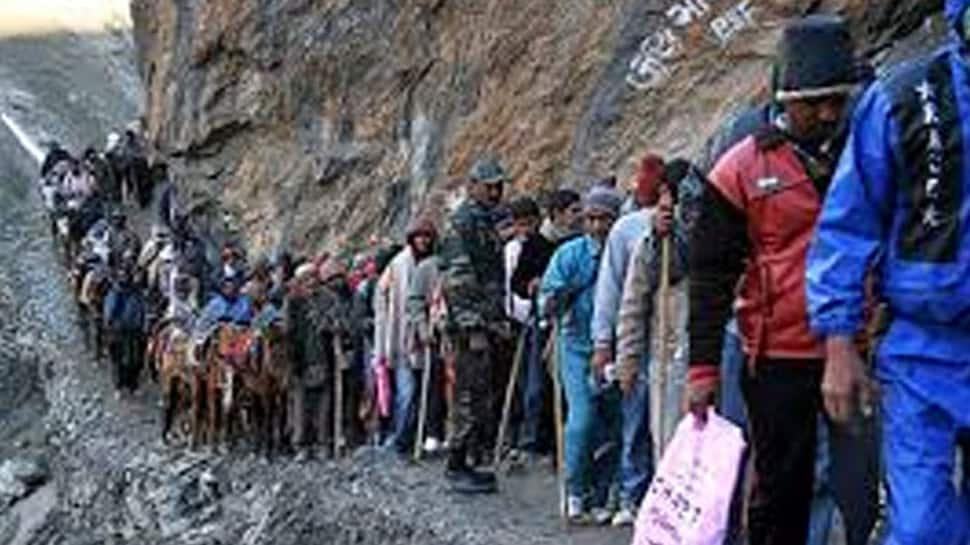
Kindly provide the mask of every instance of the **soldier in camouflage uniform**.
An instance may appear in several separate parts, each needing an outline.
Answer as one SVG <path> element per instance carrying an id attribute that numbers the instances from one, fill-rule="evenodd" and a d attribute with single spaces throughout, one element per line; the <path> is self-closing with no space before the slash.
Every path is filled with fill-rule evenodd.
<path id="1" fill-rule="evenodd" d="M 466 493 L 495 492 L 497 487 L 494 474 L 469 467 L 467 459 L 482 443 L 488 428 L 485 423 L 492 415 L 490 404 L 491 396 L 492 356 L 497 339 L 507 335 L 508 326 L 503 306 L 504 294 L 503 247 L 495 226 L 494 208 L 500 203 L 507 176 L 501 165 L 494 158 L 482 158 L 474 164 L 466 186 L 468 197 L 450 217 L 442 243 L 441 270 L 443 289 L 449 309 L 449 327 L 456 351 L 456 371 L 454 433 L 446 474 L 455 492 Z"/>

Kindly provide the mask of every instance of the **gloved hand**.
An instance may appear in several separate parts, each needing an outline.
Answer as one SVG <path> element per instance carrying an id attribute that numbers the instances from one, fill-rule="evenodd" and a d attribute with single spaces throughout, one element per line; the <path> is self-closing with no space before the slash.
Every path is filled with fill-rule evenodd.
<path id="1" fill-rule="evenodd" d="M 719 368 L 715 365 L 703 363 L 692 363 L 689 367 L 688 373 L 687 390 L 685 397 L 686 408 L 702 426 L 707 420 L 708 409 L 716 404 L 720 385 L 720 377 Z"/>

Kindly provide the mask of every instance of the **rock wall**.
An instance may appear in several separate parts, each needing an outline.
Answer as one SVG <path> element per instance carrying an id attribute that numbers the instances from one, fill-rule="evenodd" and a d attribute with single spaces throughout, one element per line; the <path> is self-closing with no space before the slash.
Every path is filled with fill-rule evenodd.
<path id="1" fill-rule="evenodd" d="M 147 96 L 145 115 L 150 138 L 159 153 L 171 160 L 202 215 L 214 219 L 229 211 L 257 247 L 285 242 L 309 250 L 375 233 L 397 235 L 411 213 L 427 208 L 440 212 L 474 158 L 485 150 L 499 155 L 512 171 L 515 192 L 566 184 L 579 187 L 610 172 L 628 180 L 637 156 L 648 150 L 692 156 L 725 113 L 763 95 L 777 31 L 786 18 L 818 10 L 849 15 L 868 54 L 882 57 L 907 35 L 915 44 L 942 33 L 929 16 L 941 10 L 941 1 L 827 0 L 411 0 L 131 0 L 136 42 Z"/>

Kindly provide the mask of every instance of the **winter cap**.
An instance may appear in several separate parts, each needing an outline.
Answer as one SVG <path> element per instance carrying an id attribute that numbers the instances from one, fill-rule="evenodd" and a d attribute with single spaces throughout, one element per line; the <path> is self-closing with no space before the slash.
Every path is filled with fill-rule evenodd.
<path id="1" fill-rule="evenodd" d="M 506 182 L 508 178 L 507 174 L 503 166 L 496 158 L 489 156 L 484 156 L 476 161 L 472 167 L 469 176 L 470 181 L 477 183 L 482 183 L 489 184 Z"/>
<path id="2" fill-rule="evenodd" d="M 294 279 L 301 281 L 311 278 L 316 274 L 317 268 L 314 264 L 310 263 L 304 263 L 297 267 L 294 274 Z"/>
<path id="3" fill-rule="evenodd" d="M 408 240 L 420 234 L 426 234 L 433 238 L 437 238 L 437 230 L 433 221 L 429 216 L 419 216 L 410 223 L 406 232 L 406 237 Z"/>
<path id="4" fill-rule="evenodd" d="M 612 188 L 598 185 L 594 185 L 586 194 L 583 199 L 584 212 L 596 211 L 600 211 L 608 213 L 614 217 L 618 216 L 623 202 L 623 198 L 621 194 Z"/>
<path id="5" fill-rule="evenodd" d="M 813 15 L 793 21 L 784 29 L 778 48 L 778 57 L 776 63 L 776 98 L 780 101 L 815 98 L 850 93 L 861 79 L 850 32 L 845 20 L 839 17 L 823 15 Z"/>
<path id="6" fill-rule="evenodd" d="M 663 159 L 657 155 L 650 153 L 641 160 L 636 182 L 636 200 L 643 205 L 651 206 L 657 203 L 659 185 L 664 181 L 665 165 Z"/>
<path id="7" fill-rule="evenodd" d="M 344 276 L 347 274 L 347 269 L 343 261 L 337 258 L 332 258 L 326 260 L 323 264 L 318 267 L 318 277 L 321 283 L 325 283 L 337 277 Z"/>

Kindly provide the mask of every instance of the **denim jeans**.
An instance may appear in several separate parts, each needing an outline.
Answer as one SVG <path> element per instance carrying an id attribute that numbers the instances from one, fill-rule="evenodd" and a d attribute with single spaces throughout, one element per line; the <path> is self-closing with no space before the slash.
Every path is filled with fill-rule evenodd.
<path id="1" fill-rule="evenodd" d="M 744 401 L 740 386 L 746 362 L 746 357 L 742 349 L 741 340 L 737 330 L 736 320 L 732 320 L 725 329 L 720 370 L 721 374 L 720 407 L 720 414 L 743 430 L 747 428 L 747 419 L 745 411 Z"/>
<path id="2" fill-rule="evenodd" d="M 622 400 L 622 447 L 620 465 L 620 499 L 622 507 L 636 509 L 639 505 L 648 487 L 654 473 L 653 442 L 650 430 L 649 368 L 650 360 L 650 353 L 645 353 L 641 361 L 637 380 L 632 389 Z"/>
<path id="3" fill-rule="evenodd" d="M 394 377 L 394 403 L 392 419 L 392 431 L 385 443 L 388 447 L 396 448 L 400 452 L 406 452 L 410 446 L 413 439 L 414 427 L 416 420 L 417 381 L 415 372 L 407 358 L 396 361 L 393 369 Z"/>
<path id="4" fill-rule="evenodd" d="M 836 503 L 829 481 L 831 461 L 829 434 L 828 424 L 823 416 L 819 414 L 818 423 L 818 441 L 816 449 L 814 491 L 811 509 L 811 515 L 807 545 L 827 545 L 835 513 Z"/>
<path id="5" fill-rule="evenodd" d="M 590 366 L 591 352 L 584 350 L 575 350 L 568 338 L 559 337 L 560 374 L 568 408 L 565 430 L 565 456 L 566 484 L 569 495 L 591 499 L 591 506 L 603 505 L 617 476 L 616 464 L 621 444 L 619 398 L 615 387 L 599 392 L 595 391 L 590 380 Z"/>
<path id="6" fill-rule="evenodd" d="M 747 418 L 741 386 L 742 377 L 745 370 L 746 359 L 738 332 L 736 320 L 732 320 L 725 329 L 720 369 L 721 377 L 721 387 L 719 399 L 720 406 L 719 411 L 721 415 L 739 427 L 746 433 L 747 429 Z M 739 476 L 732 499 L 727 535 L 724 541 L 725 545 L 741 545 L 743 541 L 743 513 L 745 485 L 749 452 L 742 457 L 739 472 Z"/>
<path id="7" fill-rule="evenodd" d="M 606 507 L 611 500 L 616 501 L 615 497 L 622 484 L 621 459 L 623 448 L 623 429 L 624 423 L 622 402 L 623 395 L 616 383 L 594 392 L 594 407 L 596 414 L 594 428 L 590 479 L 591 487 L 589 501 L 589 507 Z"/>

